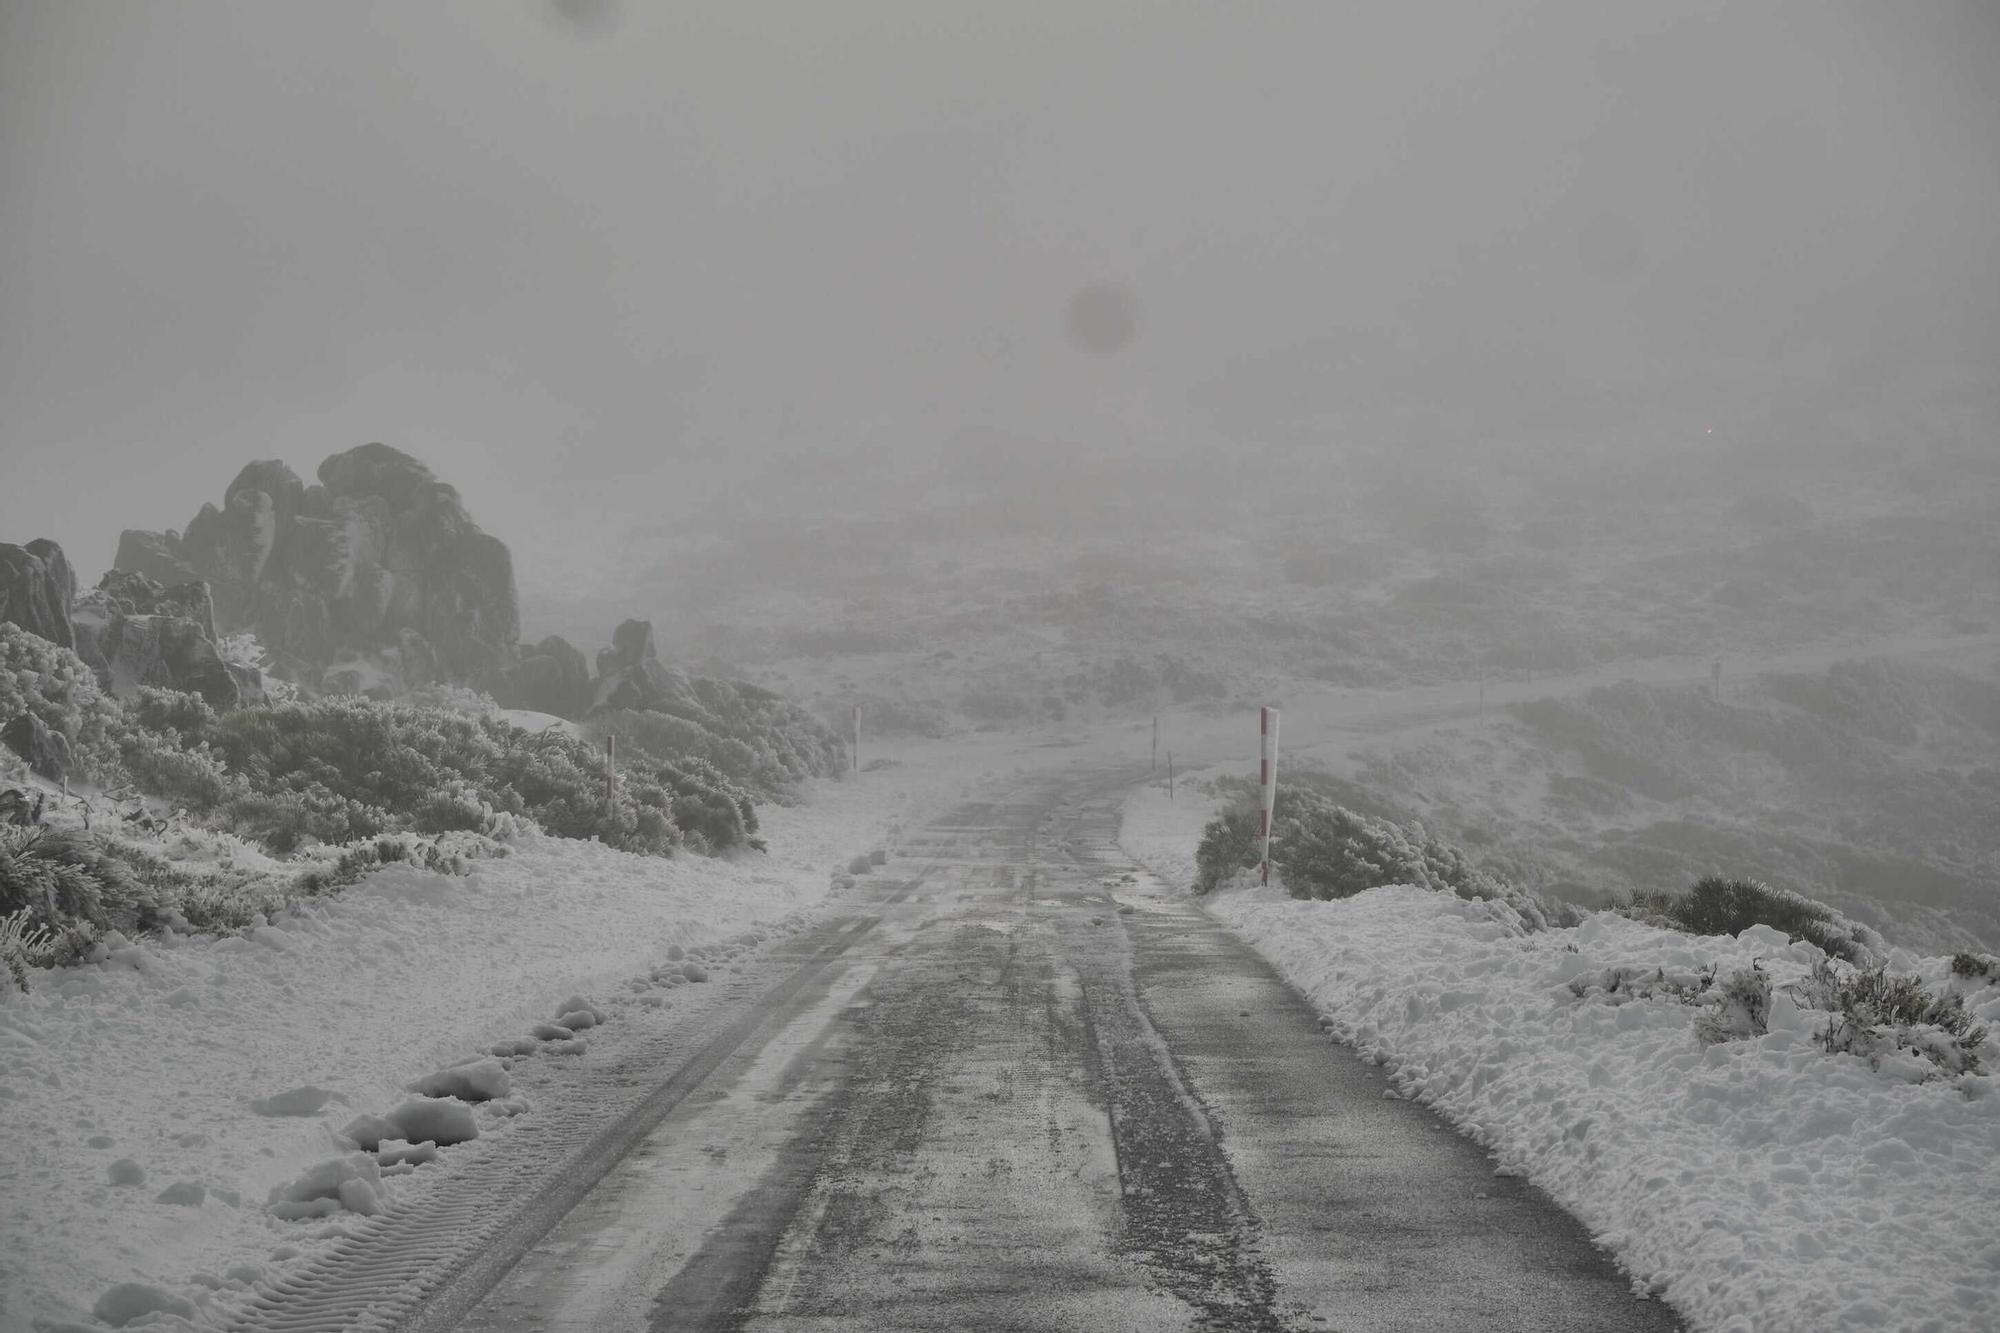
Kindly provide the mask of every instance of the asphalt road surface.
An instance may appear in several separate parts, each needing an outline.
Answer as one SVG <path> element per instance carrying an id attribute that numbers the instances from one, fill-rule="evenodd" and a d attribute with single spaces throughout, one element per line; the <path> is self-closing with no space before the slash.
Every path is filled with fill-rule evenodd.
<path id="1" fill-rule="evenodd" d="M 468 1333 L 676 1330 L 1653 1330 L 1679 1327 L 1668 1307 L 1640 1298 L 1573 1219 L 1420 1106 L 1386 1097 L 1382 1072 L 1325 1037 L 1311 1008 L 1260 959 L 1193 905 L 1158 888 L 1114 846 L 1122 774 L 1026 777 L 1010 799 L 968 805 L 910 836 L 824 925 L 769 946 L 700 1029 L 653 1066 L 610 1073 L 632 1104 L 535 1181 L 505 1182 L 505 1155 L 485 1165 L 489 1192 L 506 1191 L 511 1206 L 455 1252 L 447 1240 L 493 1210 L 438 1202 L 430 1219 L 392 1219 L 371 1241 L 251 1316 L 244 1328 L 388 1327 Z M 367 1290 L 403 1295 L 355 1318 Z"/>

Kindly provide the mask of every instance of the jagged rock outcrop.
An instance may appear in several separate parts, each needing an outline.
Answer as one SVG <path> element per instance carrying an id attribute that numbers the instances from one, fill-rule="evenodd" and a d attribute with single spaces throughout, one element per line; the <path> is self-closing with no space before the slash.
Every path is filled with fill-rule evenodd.
<path id="1" fill-rule="evenodd" d="M 199 581 L 168 588 L 146 575 L 112 570 L 96 589 L 77 596 L 72 568 L 56 542 L 40 539 L 23 547 L 0 544 L 0 617 L 74 652 L 95 671 L 104 689 L 130 700 L 143 685 L 197 692 L 213 706 L 224 710 L 263 693 L 260 672 L 226 663 L 218 652 L 210 590 Z M 35 739 L 23 733 L 23 745 Z"/>
<path id="2" fill-rule="evenodd" d="M 23 546 L 0 542 L 0 621 L 9 621 L 32 633 L 68 649 L 76 645 L 69 611 L 75 597 L 75 574 L 58 545 L 49 539 L 38 539 Z"/>
<path id="3" fill-rule="evenodd" d="M 592 696 L 591 711 L 606 709 L 657 709 L 690 696 L 691 686 L 687 675 L 660 662 L 655 649 L 651 622 L 629 619 L 614 629 L 611 646 L 600 650 L 597 659 L 598 679 Z"/>
<path id="4" fill-rule="evenodd" d="M 142 573 L 114 570 L 105 575 L 97 588 L 80 596 L 72 612 L 78 655 L 93 668 L 105 689 L 123 699 L 134 699 L 141 687 L 154 686 L 199 694 L 209 705 L 223 711 L 263 696 L 262 677 L 256 668 L 225 661 L 218 648 L 211 594 L 206 583 L 194 582 L 167 588 Z"/>
<path id="5" fill-rule="evenodd" d="M 307 485 L 281 461 L 252 462 L 230 483 L 221 506 L 205 505 L 183 534 L 127 532 L 119 543 L 118 566 L 162 580 L 186 570 L 213 588 L 216 619 L 224 632 L 251 630 L 285 664 L 311 684 L 331 672 L 329 684 L 404 689 L 439 680 L 498 688 L 513 665 L 519 623 L 511 557 L 506 546 L 473 523 L 456 491 L 414 458 L 378 443 L 330 456 L 318 468 L 318 485 Z"/>
<path id="6" fill-rule="evenodd" d="M 589 665 L 582 652 L 561 636 L 549 636 L 535 645 L 522 647 L 519 661 L 510 674 L 501 697 L 509 706 L 575 719 L 582 717 L 593 701 L 593 686 Z"/>
<path id="7" fill-rule="evenodd" d="M 78 611 L 92 610 L 103 616 L 146 616 L 161 615 L 194 621 L 204 637 L 213 642 L 218 640 L 211 590 L 205 582 L 194 581 L 168 586 L 145 574 L 113 569 L 101 578 L 96 588 L 82 593 L 72 611 L 73 619 Z"/>

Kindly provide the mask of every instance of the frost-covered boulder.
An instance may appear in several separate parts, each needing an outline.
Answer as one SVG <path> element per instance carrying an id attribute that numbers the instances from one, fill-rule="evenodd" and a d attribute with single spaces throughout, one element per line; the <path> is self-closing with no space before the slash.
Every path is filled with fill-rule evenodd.
<path id="1" fill-rule="evenodd" d="M 7 621 L 67 649 L 75 646 L 70 614 L 75 595 L 75 576 L 59 545 L 47 539 L 38 539 L 23 546 L 0 542 L 0 621 Z"/>
<path id="2" fill-rule="evenodd" d="M 221 506 L 206 505 L 183 534 L 127 532 L 119 545 L 119 566 L 161 579 L 190 576 L 208 581 L 213 591 L 216 616 L 225 632 L 254 631 L 279 659 L 313 680 L 334 664 L 375 663 L 395 677 L 390 686 L 404 688 L 439 680 L 496 686 L 513 664 L 519 624 L 510 554 L 505 545 L 474 524 L 457 493 L 417 460 L 385 445 L 371 444 L 328 457 L 318 469 L 318 485 L 308 485 L 280 461 L 252 462 L 228 487 Z"/>

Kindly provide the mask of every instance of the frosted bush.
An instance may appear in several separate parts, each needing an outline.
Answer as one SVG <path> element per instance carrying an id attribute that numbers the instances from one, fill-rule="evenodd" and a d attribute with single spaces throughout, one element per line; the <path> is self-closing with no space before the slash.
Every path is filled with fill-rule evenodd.
<path id="1" fill-rule="evenodd" d="M 10 622 L 0 621 L 0 726 L 24 712 L 32 714 L 50 730 L 64 736 L 84 775 L 99 779 L 115 777 L 118 766 L 117 748 L 113 736 L 122 713 L 117 700 L 102 691 L 93 672 L 77 655 Z"/>
<path id="2" fill-rule="evenodd" d="M 1961 994 L 1931 992 L 1918 977 L 1891 975 L 1885 968 L 1851 969 L 1826 961 L 1797 989 L 1813 1007 L 1831 1010 L 1831 1017 L 1817 1035 L 1821 1046 L 1830 1053 L 1850 1053 L 1866 1059 L 1872 1068 L 1893 1067 L 1918 1079 L 1978 1072 L 1987 1029 L 1974 1023 Z"/>

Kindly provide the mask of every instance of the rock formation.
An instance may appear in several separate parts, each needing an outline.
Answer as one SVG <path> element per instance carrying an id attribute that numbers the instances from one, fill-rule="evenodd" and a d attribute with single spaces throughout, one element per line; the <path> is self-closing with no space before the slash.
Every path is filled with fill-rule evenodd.
<path id="1" fill-rule="evenodd" d="M 42 538 L 24 547 L 0 544 L 0 617 L 74 652 L 93 669 L 104 689 L 130 700 L 143 685 L 197 692 L 213 706 L 224 710 L 263 693 L 260 672 L 225 662 L 218 651 L 210 591 L 198 581 L 169 588 L 144 575 L 117 571 L 107 574 L 96 589 L 77 596 L 72 568 L 57 543 Z M 26 745 L 34 738 L 24 732 L 19 739 Z"/>
<path id="2" fill-rule="evenodd" d="M 560 636 L 549 636 L 533 646 L 523 646 L 518 664 L 510 674 L 501 697 L 509 706 L 575 719 L 582 717 L 593 701 L 593 686 L 589 665 L 582 652 Z"/>
<path id="3" fill-rule="evenodd" d="M 220 711 L 263 696 L 261 674 L 256 668 L 227 662 L 218 649 L 211 595 L 207 584 L 195 581 L 168 588 L 142 573 L 114 570 L 107 573 L 95 589 L 80 596 L 71 612 L 78 655 L 93 668 L 104 688 L 123 699 L 133 699 L 141 687 L 154 686 L 195 693 Z"/>
<path id="4" fill-rule="evenodd" d="M 591 701 L 591 711 L 607 709 L 657 709 L 689 697 L 692 688 L 686 675 L 661 663 L 654 647 L 652 625 L 649 621 L 627 620 L 614 629 L 612 645 L 599 651 L 597 660 L 598 678 Z"/>
<path id="5" fill-rule="evenodd" d="M 58 545 L 47 539 L 37 539 L 24 546 L 0 543 L 0 621 L 9 621 L 66 649 L 76 646 L 69 612 L 75 596 L 75 575 Z"/>
<path id="6" fill-rule="evenodd" d="M 415 459 L 382 444 L 369 444 L 329 457 L 318 468 L 318 484 L 308 486 L 281 461 L 252 462 L 229 484 L 221 508 L 206 504 L 183 534 L 127 531 L 120 541 L 116 565 L 166 583 L 191 576 L 206 580 L 214 591 L 215 616 L 224 632 L 251 630 L 299 678 L 316 685 L 331 668 L 330 687 L 378 684 L 391 691 L 443 680 L 497 689 L 513 666 L 519 624 L 510 553 L 470 519 L 457 492 Z"/>

